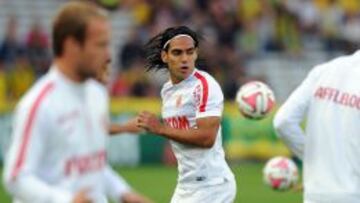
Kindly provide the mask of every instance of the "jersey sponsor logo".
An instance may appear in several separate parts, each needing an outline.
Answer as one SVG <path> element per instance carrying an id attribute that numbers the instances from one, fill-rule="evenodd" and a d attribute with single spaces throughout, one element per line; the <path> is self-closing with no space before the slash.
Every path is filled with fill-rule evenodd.
<path id="1" fill-rule="evenodd" d="M 65 164 L 65 176 L 69 176 L 75 173 L 80 174 L 85 174 L 91 172 L 97 171 L 101 169 L 105 166 L 106 160 L 106 152 L 105 150 L 101 150 L 99 151 L 94 153 L 76 157 L 73 157 L 67 160 Z"/>
<path id="2" fill-rule="evenodd" d="M 65 113 L 58 118 L 58 121 L 60 125 L 61 125 L 67 122 L 72 121 L 80 116 L 80 111 L 75 109 L 76 110 L 73 110 L 69 112 Z"/>
<path id="3" fill-rule="evenodd" d="M 182 129 L 188 129 L 190 128 L 190 124 L 186 116 L 177 116 L 179 117 L 175 117 L 165 118 L 164 121 L 167 125 L 173 127 L 171 128 Z"/>
<path id="4" fill-rule="evenodd" d="M 360 110 L 360 95 L 358 95 L 348 92 L 344 92 L 332 87 L 323 87 L 319 86 L 315 92 L 314 97 L 317 99 L 330 101 L 336 104 L 337 104 Z"/>

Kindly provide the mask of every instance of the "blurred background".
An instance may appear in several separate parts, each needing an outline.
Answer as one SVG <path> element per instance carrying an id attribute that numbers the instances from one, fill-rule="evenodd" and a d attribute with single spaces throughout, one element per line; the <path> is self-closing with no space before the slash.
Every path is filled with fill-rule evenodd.
<path id="1" fill-rule="evenodd" d="M 248 81 L 259 80 L 269 84 L 274 91 L 278 107 L 306 75 L 313 66 L 340 55 L 353 53 L 360 46 L 360 0 L 96 0 L 98 4 L 109 10 L 113 29 L 112 38 L 112 48 L 113 60 L 111 72 L 111 81 L 108 88 L 111 99 L 111 114 L 114 122 L 124 122 L 139 111 L 144 110 L 160 113 L 159 93 L 162 84 L 166 81 L 168 76 L 166 72 L 146 72 L 144 65 L 144 53 L 141 47 L 148 39 L 169 26 L 187 25 L 205 36 L 200 49 L 200 55 L 204 60 L 200 68 L 212 74 L 220 84 L 226 99 L 225 111 L 222 123 L 223 129 L 224 148 L 238 181 L 238 193 L 237 202 L 301 202 L 301 192 L 275 193 L 262 184 L 262 169 L 264 161 L 276 155 L 292 156 L 276 137 L 271 125 L 273 113 L 266 119 L 259 121 L 247 120 L 240 115 L 233 100 L 239 87 Z M 12 111 L 18 100 L 37 79 L 47 72 L 52 59 L 50 33 L 51 20 L 56 11 L 66 0 L 0 0 L 0 160 L 2 160 L 8 145 L 11 132 Z M 109 160 L 128 181 L 135 188 L 151 197 L 157 202 L 169 202 L 176 182 L 176 162 L 168 142 L 157 136 L 146 134 L 140 136 L 129 134 L 112 137 L 109 146 Z M 0 193 L 0 202 L 11 202 L 2 189 Z M 155 181 L 159 188 L 153 187 Z"/>

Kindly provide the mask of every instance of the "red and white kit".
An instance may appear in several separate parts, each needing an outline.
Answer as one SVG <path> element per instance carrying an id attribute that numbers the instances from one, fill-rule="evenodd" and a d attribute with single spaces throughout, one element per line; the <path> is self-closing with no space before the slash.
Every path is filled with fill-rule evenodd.
<path id="1" fill-rule="evenodd" d="M 172 148 L 178 161 L 178 172 L 179 170 L 178 184 L 174 195 L 172 199 L 172 203 L 179 202 L 185 203 L 190 202 L 228 202 L 235 197 L 236 189 L 234 176 L 225 160 L 224 153 L 222 146 L 221 126 L 218 131 L 215 143 L 212 148 L 202 148 L 191 145 L 183 144 L 175 141 L 171 141 Z M 205 72 L 196 69 L 189 77 L 177 84 L 174 84 L 170 81 L 164 84 L 161 92 L 162 102 L 162 116 L 165 123 L 174 128 L 185 129 L 196 128 L 196 119 L 214 116 L 221 117 L 223 109 L 223 95 L 220 87 L 214 78 Z M 193 191 L 196 189 L 195 193 L 187 194 L 189 189 Z"/>
<path id="2" fill-rule="evenodd" d="M 352 55 L 341 57 L 324 64 L 315 67 L 303 82 L 292 94 L 280 109 L 275 118 L 274 124 L 279 134 L 296 155 L 304 159 L 304 198 L 305 202 L 314 203 L 326 203 L 330 202 L 353 203 L 360 202 L 360 102 L 360 53 L 359 51 Z M 306 115 L 306 129 L 304 133 L 300 125 Z"/>
<path id="3" fill-rule="evenodd" d="M 56 67 L 52 67 L 48 74 L 38 81 L 19 103 L 16 109 L 13 128 L 12 142 L 5 161 L 4 177 L 5 185 L 14 197 L 16 203 L 66 203 L 71 202 L 75 193 L 85 188 L 89 188 L 89 194 L 94 202 L 106 202 L 106 195 L 111 195 L 108 188 L 114 181 L 114 173 L 106 164 L 106 146 L 108 118 L 108 96 L 99 83 L 94 80 L 89 80 L 83 83 L 75 83 L 69 80 L 58 71 Z M 115 186 L 119 181 L 115 181 Z"/>

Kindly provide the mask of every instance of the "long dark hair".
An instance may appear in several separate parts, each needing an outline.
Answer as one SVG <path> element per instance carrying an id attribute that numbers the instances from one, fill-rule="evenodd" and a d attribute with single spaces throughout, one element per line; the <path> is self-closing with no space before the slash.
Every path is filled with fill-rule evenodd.
<path id="1" fill-rule="evenodd" d="M 167 68 L 167 64 L 162 61 L 161 56 L 161 51 L 165 50 L 166 51 L 167 51 L 169 47 L 169 43 L 164 47 L 165 43 L 169 40 L 176 36 L 181 34 L 185 34 L 190 36 L 192 37 L 194 41 L 194 45 L 196 48 L 199 46 L 199 42 L 202 38 L 201 35 L 200 35 L 186 26 L 180 26 L 176 27 L 171 27 L 160 33 L 154 37 L 149 40 L 146 44 L 144 48 L 145 51 L 146 65 L 147 70 L 158 70 L 162 69 Z"/>

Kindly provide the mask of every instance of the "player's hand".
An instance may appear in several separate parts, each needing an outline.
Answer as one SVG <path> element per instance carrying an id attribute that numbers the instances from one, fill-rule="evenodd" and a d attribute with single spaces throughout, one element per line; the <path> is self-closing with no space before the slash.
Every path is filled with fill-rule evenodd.
<path id="1" fill-rule="evenodd" d="M 144 130 L 143 129 L 137 126 L 137 117 L 136 117 L 129 120 L 125 123 L 123 124 L 111 123 L 110 126 L 109 131 L 110 135 L 116 135 L 120 133 L 140 133 Z"/>
<path id="2" fill-rule="evenodd" d="M 72 202 L 73 203 L 93 203 L 91 199 L 90 199 L 88 195 L 89 189 L 85 189 L 83 190 L 82 190 L 75 194 L 74 198 Z"/>
<path id="3" fill-rule="evenodd" d="M 127 131 L 131 133 L 140 133 L 144 130 L 142 128 L 138 127 L 138 118 L 136 117 L 134 118 L 133 118 L 129 120 L 128 121 L 126 124 L 128 127 L 127 126 Z"/>
<path id="4" fill-rule="evenodd" d="M 155 114 L 146 111 L 142 111 L 138 116 L 137 122 L 137 126 L 146 130 L 152 133 L 159 134 L 160 130 L 163 126 Z"/>
<path id="5" fill-rule="evenodd" d="M 145 197 L 139 194 L 132 192 L 128 193 L 126 193 L 122 196 L 121 201 L 121 202 L 126 203 L 152 203 L 152 201 Z"/>

